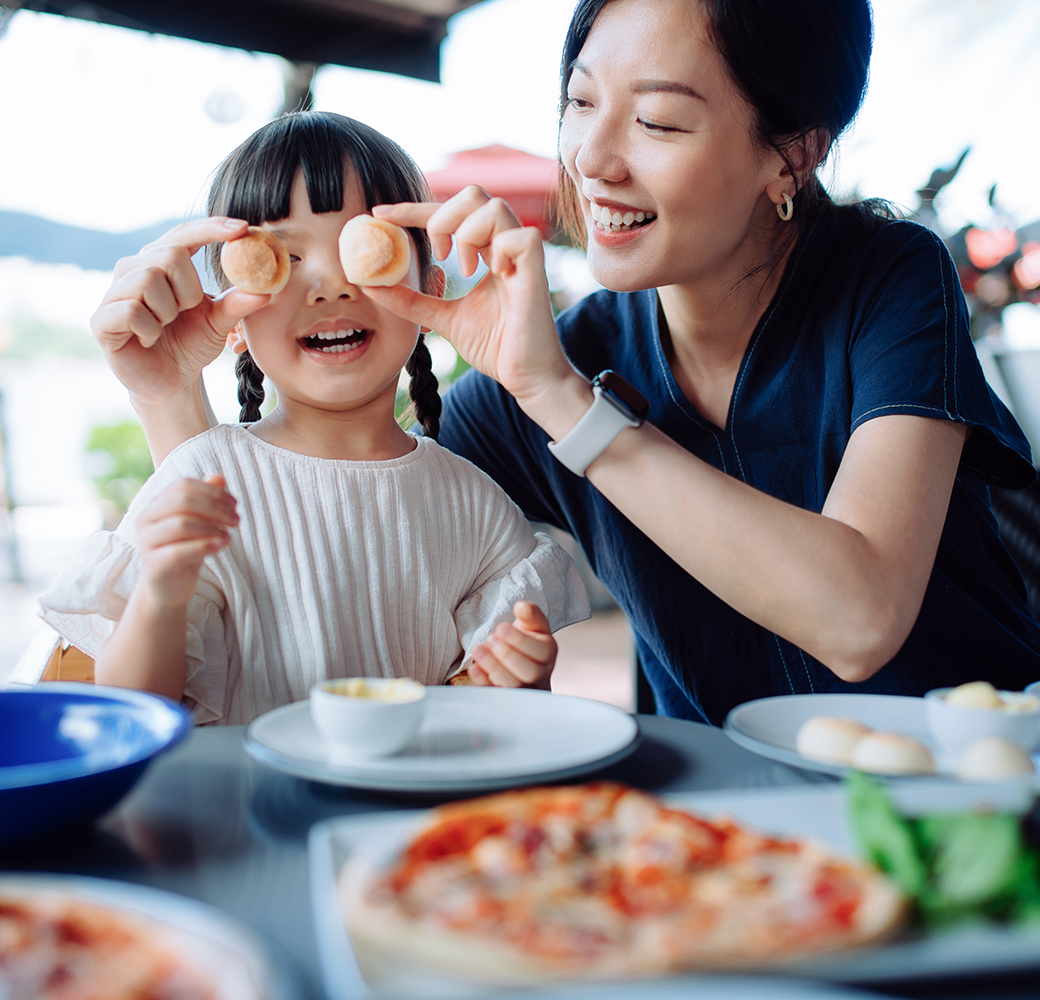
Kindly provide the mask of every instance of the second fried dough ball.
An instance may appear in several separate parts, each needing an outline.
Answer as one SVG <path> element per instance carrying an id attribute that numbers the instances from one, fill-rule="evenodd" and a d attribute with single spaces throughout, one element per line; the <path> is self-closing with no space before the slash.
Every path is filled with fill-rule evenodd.
<path id="1" fill-rule="evenodd" d="M 282 241 L 271 232 L 260 227 L 250 226 L 242 237 L 226 242 L 221 250 L 221 267 L 228 280 L 241 291 L 253 294 L 275 294 L 283 289 L 288 281 L 291 268 L 289 255 Z"/>
<path id="2" fill-rule="evenodd" d="M 402 228 L 392 223 L 366 215 L 358 215 L 348 221 L 343 228 L 339 240 L 340 259 L 347 279 L 353 284 L 361 286 L 392 286 L 397 284 L 407 275 L 410 265 L 410 242 L 407 232 Z"/>

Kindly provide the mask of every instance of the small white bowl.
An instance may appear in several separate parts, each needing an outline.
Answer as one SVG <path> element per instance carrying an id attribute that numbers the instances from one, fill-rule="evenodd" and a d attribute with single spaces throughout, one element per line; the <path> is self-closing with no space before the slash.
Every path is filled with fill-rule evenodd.
<path id="1" fill-rule="evenodd" d="M 1010 712 L 1002 709 L 968 707 L 951 704 L 944 697 L 952 688 L 931 689 L 925 696 L 925 715 L 933 738 L 940 748 L 957 757 L 971 744 L 984 737 L 996 736 L 1012 741 L 1031 753 L 1040 745 L 1040 702 L 1030 710 Z M 1014 694 L 1021 699 L 1020 693 L 1000 692 L 1002 696 Z"/>
<path id="2" fill-rule="evenodd" d="M 309 703 L 312 720 L 322 737 L 337 749 L 359 757 L 378 757 L 397 753 L 407 745 L 420 725 L 425 707 L 425 688 L 421 683 L 405 678 L 355 678 L 321 681 L 311 688 Z"/>

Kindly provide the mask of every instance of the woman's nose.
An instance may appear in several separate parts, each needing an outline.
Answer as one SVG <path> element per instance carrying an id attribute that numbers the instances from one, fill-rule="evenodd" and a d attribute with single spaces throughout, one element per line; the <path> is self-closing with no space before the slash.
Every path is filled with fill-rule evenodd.
<path id="1" fill-rule="evenodd" d="M 627 178 L 628 169 L 618 128 L 608 115 L 600 114 L 592 121 L 588 122 L 580 137 L 575 157 L 575 168 L 585 180 L 601 180 L 617 183 Z"/>

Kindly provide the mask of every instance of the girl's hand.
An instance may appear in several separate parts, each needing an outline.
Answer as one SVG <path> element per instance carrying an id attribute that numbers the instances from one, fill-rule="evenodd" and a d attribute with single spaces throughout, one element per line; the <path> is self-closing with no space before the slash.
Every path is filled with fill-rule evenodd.
<path id="1" fill-rule="evenodd" d="M 446 300 L 430 297 L 400 285 L 393 288 L 365 288 L 363 293 L 398 315 L 432 329 L 448 338 L 467 362 L 500 383 L 524 408 L 551 394 L 561 381 L 575 376 L 559 344 L 552 315 L 540 233 L 536 228 L 522 228 L 507 204 L 472 185 L 442 205 L 425 202 L 373 207 L 373 215 L 407 227 L 425 227 L 430 235 L 435 256 L 444 260 L 454 238 L 463 275 L 472 275 L 482 257 L 490 272 L 462 299 Z"/>
<path id="2" fill-rule="evenodd" d="M 557 644 L 551 633 L 548 620 L 540 608 L 530 602 L 517 602 L 513 608 L 515 617 L 512 624 L 501 623 L 487 641 L 473 649 L 471 662 L 468 672 L 473 684 L 479 686 L 525 687 L 549 689 L 551 676 L 558 650 Z"/>
<path id="3" fill-rule="evenodd" d="M 92 330 L 117 378 L 128 388 L 133 398 L 146 406 L 173 402 L 182 394 L 197 393 L 202 369 L 219 355 L 236 322 L 270 302 L 270 295 L 250 295 L 234 290 L 217 297 L 206 295 L 190 257 L 202 246 L 227 240 L 245 232 L 246 221 L 210 216 L 179 225 L 131 257 L 121 259 L 116 265 L 112 284 L 90 321 Z"/>
<path id="4" fill-rule="evenodd" d="M 229 530 L 238 524 L 235 499 L 226 490 L 225 479 L 215 474 L 204 481 L 184 479 L 168 488 L 144 508 L 138 520 L 139 545 L 144 565 L 142 584 L 154 605 L 164 608 L 184 607 L 194 595 L 202 563 L 205 557 L 223 549 L 230 541 Z"/>

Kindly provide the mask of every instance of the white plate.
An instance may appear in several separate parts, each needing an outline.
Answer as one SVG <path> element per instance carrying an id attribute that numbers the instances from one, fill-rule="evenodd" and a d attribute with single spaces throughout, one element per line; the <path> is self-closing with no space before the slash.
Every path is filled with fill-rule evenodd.
<path id="1" fill-rule="evenodd" d="M 926 720 L 924 698 L 871 694 L 808 694 L 763 698 L 740 705 L 730 711 L 723 725 L 724 731 L 738 744 L 761 755 L 800 768 L 837 776 L 845 775 L 850 769 L 842 765 L 815 760 L 804 756 L 796 750 L 796 735 L 802 724 L 813 716 L 832 716 L 853 718 L 876 730 L 898 732 L 914 737 L 931 749 L 939 772 L 938 776 L 878 776 L 886 780 L 918 782 L 953 779 L 954 762 L 939 749 L 932 739 Z M 1039 783 L 1034 779 L 1015 779 L 1014 783 Z M 1034 762 L 1040 762 L 1040 757 L 1034 756 Z"/>
<path id="2" fill-rule="evenodd" d="M 976 928 L 855 950 L 786 968 L 782 977 L 746 977 L 686 976 L 653 982 L 561 988 L 495 995 L 539 999 L 592 996 L 619 1000 L 690 997 L 786 997 L 799 976 L 807 998 L 833 994 L 804 980 L 865 984 L 1040 968 L 1040 936 L 999 928 Z M 377 864 L 387 864 L 427 815 L 423 810 L 337 818 L 313 826 L 309 841 L 311 895 L 317 943 L 326 991 L 333 1000 L 357 1000 L 378 995 L 360 973 L 340 911 L 336 887 L 337 874 L 350 856 L 359 853 Z M 672 804 L 705 815 L 728 814 L 753 827 L 773 833 L 812 837 L 843 853 L 856 854 L 846 821 L 844 789 L 833 785 L 731 791 L 685 793 L 664 797 Z M 892 792 L 899 806 L 910 813 L 984 806 L 1021 812 L 1029 807 L 1032 797 L 1007 786 L 992 786 L 984 792 L 975 786 L 945 782 L 900 786 Z M 401 982 L 402 995 L 431 1000 L 486 997 L 488 991 L 425 975 L 421 981 Z"/>
<path id="3" fill-rule="evenodd" d="M 322 740 L 312 722 L 306 700 L 268 712 L 249 725 L 245 734 L 245 748 L 254 758 L 297 777 L 338 785 L 400 792 L 477 792 L 572 777 L 602 768 L 630 754 L 637 744 L 640 733 L 635 718 L 621 709 L 599 702 L 534 690 L 443 686 L 427 688 L 427 709 L 418 734 L 402 752 L 388 757 L 363 759 L 346 757 Z"/>
<path id="4" fill-rule="evenodd" d="M 230 917 L 213 908 L 188 898 L 132 883 L 78 876 L 35 874 L 2 874 L 0 878 L 0 894 L 22 898 L 67 898 L 112 909 L 132 917 L 146 917 L 155 922 L 163 944 L 168 945 L 193 968 L 211 980 L 220 1000 L 298 1000 L 300 992 L 283 971 L 272 965 L 264 948 L 256 937 Z"/>

